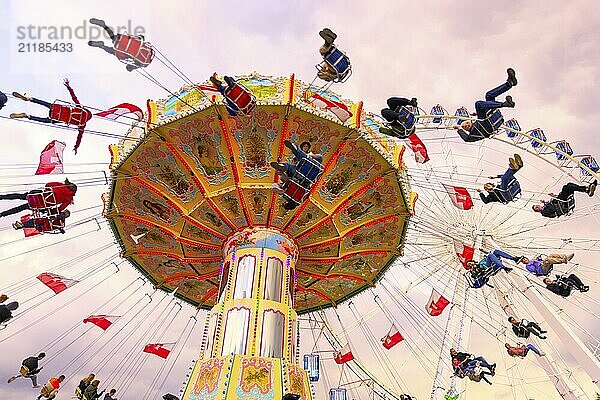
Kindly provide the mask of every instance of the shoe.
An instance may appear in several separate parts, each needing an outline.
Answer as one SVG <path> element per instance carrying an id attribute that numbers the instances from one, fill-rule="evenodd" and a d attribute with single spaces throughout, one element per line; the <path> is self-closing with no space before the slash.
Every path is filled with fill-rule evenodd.
<path id="1" fill-rule="evenodd" d="M 516 160 L 512 157 L 510 157 L 509 160 L 509 165 L 510 169 L 514 170 L 515 171 L 519 169 L 519 166 Z"/>
<path id="2" fill-rule="evenodd" d="M 224 76 L 224 79 L 226 83 L 229 87 L 233 87 L 235 85 L 235 81 L 234 78 L 228 76 Z"/>
<path id="3" fill-rule="evenodd" d="M 131 72 L 137 68 L 138 68 L 137 66 L 132 64 L 128 64 L 127 66 L 126 64 L 126 70 L 129 72 Z"/>
<path id="4" fill-rule="evenodd" d="M 284 165 L 276 162 L 271 162 L 270 165 L 275 169 L 280 171 L 285 172 L 285 168 L 286 169 Z"/>
<path id="5" fill-rule="evenodd" d="M 589 286 L 586 285 L 584 286 L 580 289 L 580 292 L 584 293 L 585 292 L 589 291 Z"/>
<path id="6" fill-rule="evenodd" d="M 18 378 L 20 376 L 14 376 L 10 378 L 7 380 L 7 384 L 8 382 L 9 384 Z"/>
<path id="7" fill-rule="evenodd" d="M 328 28 L 325 28 L 319 32 L 319 34 L 324 40 L 326 45 L 330 45 L 334 42 L 337 37 L 337 33 L 336 35 L 332 30 Z"/>
<path id="8" fill-rule="evenodd" d="M 293 151 L 297 150 L 296 149 L 295 145 L 290 141 L 288 140 L 284 140 L 284 146 Z"/>
<path id="9" fill-rule="evenodd" d="M 571 253 L 566 256 L 566 260 L 567 262 L 572 260 L 574 257 L 574 253 Z"/>
<path id="10" fill-rule="evenodd" d="M 12 95 L 15 97 L 25 101 L 29 101 L 32 100 L 28 97 L 17 92 L 13 92 Z"/>
<path id="11" fill-rule="evenodd" d="M 544 335 L 539 335 L 538 337 L 541 339 L 546 339 L 548 338 Z"/>
<path id="12" fill-rule="evenodd" d="M 588 187 L 587 192 L 590 197 L 591 197 L 594 195 L 597 185 L 597 180 L 594 180 Z"/>
<path id="13" fill-rule="evenodd" d="M 513 108 L 515 107 L 515 104 L 512 98 L 513 97 L 509 95 L 507 96 L 506 96 L 505 100 L 506 101 L 502 103 L 503 108 L 504 107 Z"/>
<path id="14" fill-rule="evenodd" d="M 37 388 L 40 388 L 42 386 L 38 384 L 31 387 L 35 389 Z"/>
<path id="15" fill-rule="evenodd" d="M 414 107 L 417 107 L 417 98 L 412 98 L 409 104 L 410 105 Z"/>
<path id="16" fill-rule="evenodd" d="M 96 25 L 103 27 L 106 26 L 105 21 L 104 21 L 100 19 L 95 18 L 91 18 L 89 21 L 91 24 Z"/>
<path id="17" fill-rule="evenodd" d="M 495 376 L 496 363 L 495 363 L 491 365 L 490 371 L 492 376 Z"/>
<path id="18" fill-rule="evenodd" d="M 515 153 L 514 156 L 514 158 L 519 168 L 519 169 L 523 167 L 524 164 L 522 159 L 520 155 Z"/>
<path id="19" fill-rule="evenodd" d="M 14 119 L 21 118 L 28 118 L 28 115 L 25 113 L 11 113 L 10 116 L 10 118 Z"/>
<path id="20" fill-rule="evenodd" d="M 100 47 L 104 45 L 104 42 L 102 41 L 94 41 L 90 40 L 89 42 L 88 40 L 88 46 L 95 47 Z"/>
<path id="21" fill-rule="evenodd" d="M 547 355 L 544 353 L 546 352 L 541 352 L 537 355 L 540 357 Z"/>
<path id="22" fill-rule="evenodd" d="M 510 273 L 513 269 L 514 268 L 505 267 L 504 269 L 506 273 Z"/>
<path id="23" fill-rule="evenodd" d="M 516 74 L 514 69 L 510 68 L 508 68 L 507 71 L 508 77 L 507 81 L 510 85 L 511 87 L 516 86 L 518 82 L 516 78 Z"/>
<path id="24" fill-rule="evenodd" d="M 23 228 L 23 224 L 19 221 L 15 221 L 12 225 L 15 230 L 18 230 Z"/>
<path id="25" fill-rule="evenodd" d="M 513 256 L 513 261 L 518 264 L 521 263 L 521 262 L 524 258 L 524 256 L 515 256 L 514 258 Z"/>
<path id="26" fill-rule="evenodd" d="M 214 76 L 211 76 L 209 79 L 211 83 L 213 83 L 215 85 L 221 85 L 222 83 L 221 81 Z"/>
<path id="27" fill-rule="evenodd" d="M 541 330 L 540 329 L 540 333 L 543 334 L 547 333 L 549 331 Z"/>

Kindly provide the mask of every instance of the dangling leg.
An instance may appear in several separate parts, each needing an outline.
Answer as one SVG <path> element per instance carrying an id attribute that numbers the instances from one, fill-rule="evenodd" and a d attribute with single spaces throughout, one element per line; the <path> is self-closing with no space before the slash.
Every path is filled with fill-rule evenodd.
<path id="1" fill-rule="evenodd" d="M 533 344 L 527 344 L 526 347 L 524 356 L 525 355 L 526 355 L 529 350 L 533 351 L 535 353 L 539 356 L 543 355 L 542 354 Z"/>
<path id="2" fill-rule="evenodd" d="M 115 35 L 112 29 L 106 25 L 104 21 L 100 19 L 92 18 L 88 21 L 92 24 L 95 25 L 102 27 L 110 38 L 112 40 L 114 40 Z"/>
<path id="3" fill-rule="evenodd" d="M 30 210 L 29 204 L 25 204 L 21 205 L 4 211 L 0 212 L 0 217 L 4 217 L 10 215 L 16 214 L 26 210 Z"/>
<path id="4" fill-rule="evenodd" d="M 581 279 L 574 274 L 570 274 L 567 279 L 570 283 L 571 283 L 579 290 L 583 292 L 585 292 L 589 290 L 589 286 L 586 286 L 581 280 Z"/>
<path id="5" fill-rule="evenodd" d="M 576 192 L 585 192 L 589 191 L 587 186 L 579 185 L 571 182 L 564 185 L 561 190 L 557 197 L 558 198 L 564 201 L 565 201 L 572 195 Z"/>
<path id="6" fill-rule="evenodd" d="M 0 200 L 27 200 L 27 197 L 28 193 L 13 193 L 9 194 L 0 194 Z"/>

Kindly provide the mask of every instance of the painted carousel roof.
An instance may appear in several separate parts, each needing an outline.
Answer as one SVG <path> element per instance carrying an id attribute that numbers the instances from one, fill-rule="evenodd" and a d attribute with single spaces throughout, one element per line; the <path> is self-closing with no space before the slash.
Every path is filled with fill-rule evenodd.
<path id="1" fill-rule="evenodd" d="M 379 134 L 376 117 L 363 112 L 361 103 L 352 103 L 328 91 L 313 89 L 293 78 L 271 78 L 254 74 L 237 78 L 257 97 L 257 107 L 250 116 L 228 117 L 219 94 L 209 91 L 209 86 L 184 87 L 173 98 L 149 103 L 147 129 L 133 127 L 119 146 L 112 146 L 112 181 L 105 212 L 125 257 L 158 287 L 170 291 L 177 289 L 177 296 L 196 306 L 208 309 L 215 304 L 220 275 L 221 249 L 228 236 L 237 230 L 252 226 L 274 227 L 294 238 L 300 250 L 297 267 L 296 310 L 301 313 L 335 305 L 373 285 L 400 254 L 411 209 L 411 194 L 401 158 L 404 146 Z M 324 154 L 324 172 L 312 189 L 308 200 L 292 211 L 284 210 L 282 198 L 271 190 L 276 178 L 269 162 L 292 160 L 283 142 L 286 138 L 296 143 L 309 141 L 313 152 Z"/>

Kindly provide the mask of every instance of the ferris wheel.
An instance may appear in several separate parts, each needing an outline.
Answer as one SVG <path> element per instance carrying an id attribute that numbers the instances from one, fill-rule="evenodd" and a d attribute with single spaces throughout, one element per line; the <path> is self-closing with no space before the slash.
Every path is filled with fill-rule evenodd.
<path id="1" fill-rule="evenodd" d="M 332 83 L 342 83 L 352 72 L 346 55 L 334 46 L 318 68 L 332 67 L 337 78 L 322 86 L 301 82 L 295 76 L 273 77 L 254 74 L 220 78 L 215 74 L 208 82 L 194 83 L 157 49 L 141 39 L 128 38 L 144 51 L 120 60 L 168 92 L 168 98 L 149 101 L 144 115 L 108 132 L 87 132 L 121 140 L 112 147 L 109 171 L 89 171 L 82 163 L 76 173 L 96 175 L 78 180 L 79 187 L 101 187 L 104 204 L 85 205 L 66 231 L 80 236 L 97 235 L 101 244 L 74 258 L 47 265 L 45 271 L 1 288 L 13 296 L 24 296 L 27 306 L 0 331 L 0 343 L 15 339 L 110 281 L 130 264 L 138 273 L 122 283 L 108 302 L 96 306 L 83 321 L 107 331 L 85 344 L 93 326 L 74 323 L 38 347 L 54 354 L 46 361 L 65 371 L 68 380 L 76 380 L 84 368 L 105 374 L 120 393 L 132 393 L 142 368 L 153 363 L 135 349 L 174 356 L 158 366 L 141 397 L 151 399 L 163 389 L 187 344 L 196 346 L 196 354 L 178 394 L 187 400 L 234 393 L 309 399 L 329 396 L 329 400 L 430 398 L 435 399 L 479 398 L 489 390 L 484 382 L 469 382 L 452 368 L 450 348 L 483 356 L 496 365 L 491 382 L 517 397 L 584 399 L 598 382 L 600 367 L 595 351 L 600 343 L 593 331 L 598 299 L 583 291 L 562 299 L 546 289 L 544 283 L 515 260 L 507 261 L 512 271 L 485 277 L 484 287 L 474 287 L 474 278 L 461 256 L 468 247 L 475 261 L 496 249 L 528 258 L 555 253 L 576 253 L 572 259 L 556 265 L 553 272 L 574 273 L 589 285 L 597 285 L 595 257 L 600 239 L 581 222 L 598 221 L 599 198 L 568 201 L 559 219 L 544 219 L 530 208 L 538 200 L 570 180 L 586 186 L 600 177 L 595 156 L 574 151 L 566 139 L 552 140 L 540 128 L 522 129 L 516 118 L 499 122 L 487 140 L 464 144 L 451 126 L 471 117 L 463 106 L 453 113 L 436 104 L 429 112 L 415 106 L 407 109 L 416 135 L 405 140 L 384 134 L 390 127 L 379 117 L 364 110 L 362 102 L 347 100 L 330 89 Z M 540 323 L 547 331 L 547 339 L 528 338 L 545 356 L 508 358 L 503 343 L 518 343 L 508 320 L 510 316 Z M 517 153 L 524 160 L 516 179 L 501 202 L 483 205 L 476 193 L 492 176 L 503 172 Z M 304 142 L 322 155 L 322 164 L 311 164 L 300 179 L 284 184 L 270 166 L 293 161 Z M 159 60 L 186 83 L 180 90 L 167 89 L 145 69 L 156 53 Z M 41 282 L 55 293 L 77 293 L 45 315 L 35 314 L 55 297 L 25 294 Z M 44 235 L 41 249 L 70 240 L 51 241 Z M 74 344 L 78 351 L 64 362 L 62 354 Z M 57 233 L 56 225 L 41 231 Z"/>

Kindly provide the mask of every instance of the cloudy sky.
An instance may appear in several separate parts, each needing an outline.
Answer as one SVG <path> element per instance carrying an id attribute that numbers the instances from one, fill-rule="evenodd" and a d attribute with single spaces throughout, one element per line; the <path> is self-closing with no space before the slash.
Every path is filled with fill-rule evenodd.
<path id="1" fill-rule="evenodd" d="M 69 99 L 61 78 L 68 77 L 82 102 L 102 109 L 125 101 L 141 105 L 149 98 L 164 98 L 166 93 L 99 50 L 87 48 L 86 41 L 95 33 L 85 21 L 91 17 L 103 18 L 110 24 L 143 28 L 147 38 L 194 81 L 205 81 L 212 73 L 243 74 L 255 71 L 265 75 L 286 76 L 294 72 L 300 80 L 312 81 L 318 60 L 319 30 L 327 25 L 339 34 L 338 43 L 352 58 L 354 73 L 348 82 L 333 89 L 347 98 L 363 100 L 366 109 L 377 113 L 388 96 L 418 97 L 423 109 L 439 103 L 452 111 L 462 105 L 470 107 L 488 89 L 504 80 L 507 65 L 516 69 L 520 84 L 511 91 L 517 107 L 509 112 L 527 129 L 542 127 L 551 139 L 567 138 L 577 154 L 600 154 L 598 95 L 600 40 L 597 24 L 600 14 L 595 1 L 426 1 L 305 1 L 300 3 L 273 1 L 130 1 L 0 1 L 0 89 L 4 92 L 19 91 L 48 100 Z M 127 391 L 127 398 L 156 398 L 155 392 L 178 391 L 192 360 L 197 357 L 205 317 L 189 307 L 176 305 L 162 293 L 154 294 L 148 306 L 150 289 L 140 283 L 135 272 L 119 258 L 107 225 L 99 219 L 74 227 L 66 235 L 22 240 L 9 226 L 11 219 L 0 220 L 0 289 L 7 289 L 12 298 L 21 301 L 25 313 L 0 333 L 0 396 L 9 399 L 33 398 L 36 394 L 24 380 L 7 385 L 5 378 L 16 372 L 22 359 L 40 350 L 47 350 L 50 359 L 39 379 L 64 373 L 71 378 L 60 398 L 67 398 L 79 376 L 95 371 L 104 383 Z M 100 195 L 108 188 L 102 182 L 109 157 L 107 146 L 115 140 L 86 134 L 77 157 L 69 151 L 76 137 L 70 132 L 4 119 L 9 113 L 25 111 L 44 117 L 45 109 L 13 99 L 1 113 L 0 193 L 33 189 L 47 181 L 33 175 L 40 150 L 53 138 L 67 142 L 66 161 L 70 178 L 81 184 L 73 210 L 77 221 L 89 220 L 101 213 Z M 428 331 L 399 310 L 397 315 L 413 338 L 416 350 L 408 347 L 386 354 L 394 368 L 376 363 L 371 353 L 357 345 L 357 352 L 389 386 L 428 399 L 437 362 L 434 352 L 415 355 L 420 343 L 437 343 Z M 468 386 L 467 398 L 558 398 L 532 357 L 522 361 L 517 375 L 511 367 L 515 361 L 503 359 L 503 370 L 492 388 L 484 384 Z M 496 174 L 514 148 L 500 144 L 465 147 L 449 131 L 447 140 L 426 140 L 432 154 L 451 156 L 431 163 L 449 172 L 454 166 L 466 176 L 472 171 Z M 586 344 L 598 336 L 598 272 L 589 242 L 580 246 L 581 275 L 588 278 L 593 290 L 579 306 L 558 300 L 555 307 L 569 310 L 570 322 Z M 530 168 L 522 173 L 531 193 L 549 191 L 567 180 L 563 173 L 530 154 L 524 157 Z M 597 215 L 582 215 L 579 219 L 534 232 L 543 237 L 600 239 Z M 174 365 L 135 353 L 148 341 L 182 341 L 190 335 Z M 69 291 L 52 298 L 42 286 L 29 278 L 51 269 L 83 280 Z M 108 311 L 123 316 L 122 330 L 109 336 L 79 324 L 90 313 Z M 504 356 L 498 340 L 476 325 L 471 334 L 471 350 L 499 360 Z M 381 337 L 390 326 L 367 294 L 354 302 L 360 314 L 369 315 L 367 327 Z M 388 288 L 404 289 L 424 273 L 416 268 L 403 270 L 399 264 L 389 274 Z M 594 390 L 558 341 L 551 345 L 565 359 L 560 361 L 573 370 L 581 394 L 591 396 Z M 346 333 L 359 345 L 365 332 L 347 305 L 339 308 Z M 184 83 L 156 62 L 148 70 L 172 91 Z M 72 52 L 35 53 L 30 44 L 43 42 L 71 44 Z M 92 121 L 94 130 L 122 134 L 123 125 Z M 70 27 L 77 37 L 48 38 L 53 27 Z M 423 303 L 435 281 L 411 293 L 413 301 Z M 334 364 L 328 362 L 328 383 L 344 382 Z M 534 219 L 531 213 L 521 212 L 506 225 Z M 577 204 L 586 209 L 598 203 L 583 197 Z M 326 396 L 325 378 L 316 388 L 321 399 Z M 314 346 L 308 333 L 303 345 L 309 352 Z M 474 178 L 467 186 L 473 189 L 483 182 Z M 517 248 L 525 243 L 522 237 L 511 241 Z M 482 165 L 473 160 L 485 155 Z M 158 390 L 145 393 L 148 385 Z"/>

